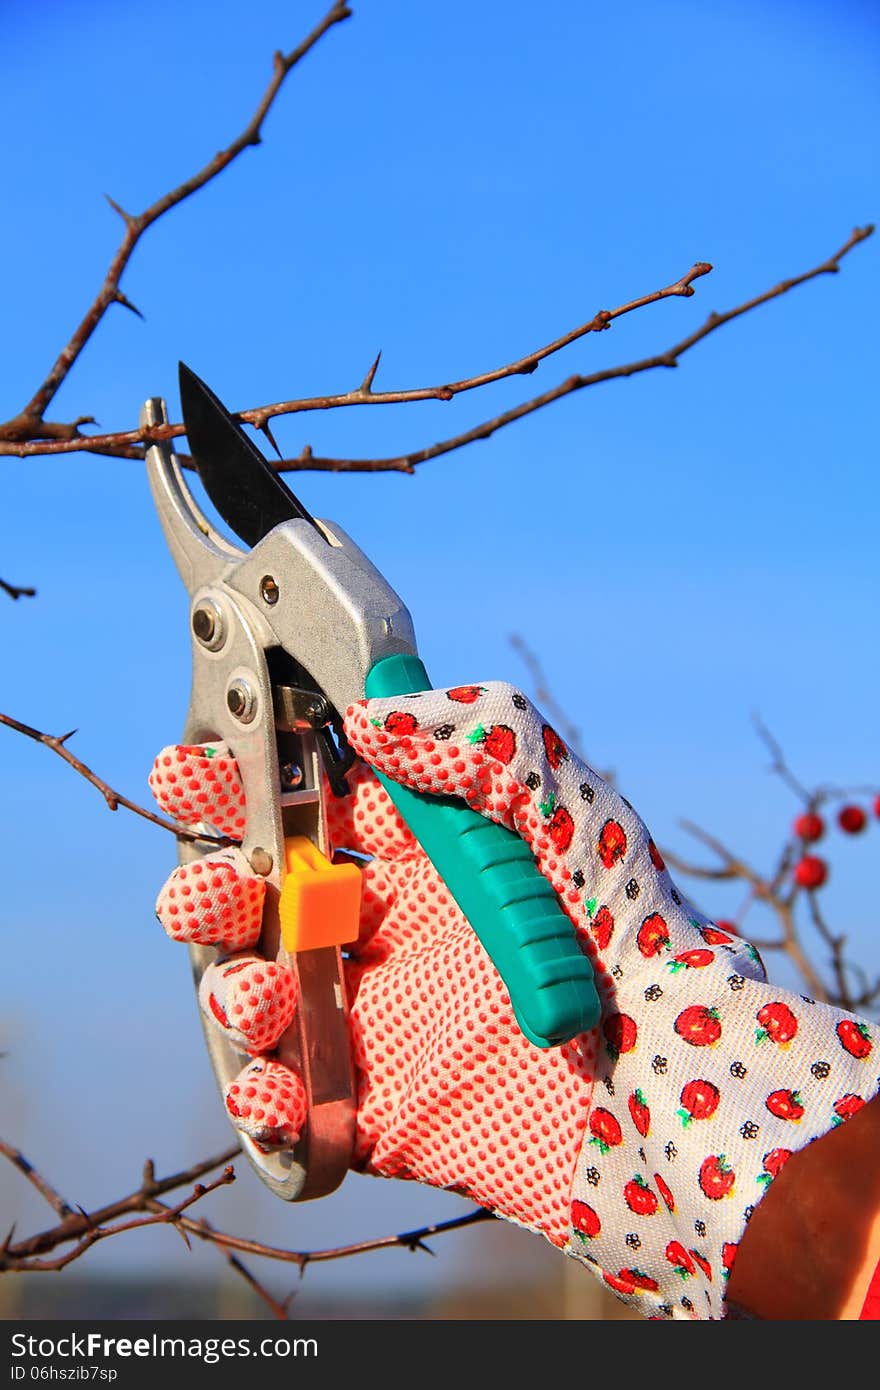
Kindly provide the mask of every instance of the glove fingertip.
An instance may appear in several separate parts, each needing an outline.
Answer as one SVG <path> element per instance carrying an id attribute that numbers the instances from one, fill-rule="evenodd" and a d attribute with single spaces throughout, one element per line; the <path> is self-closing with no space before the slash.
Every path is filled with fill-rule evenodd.
<path id="1" fill-rule="evenodd" d="M 211 945 L 233 951 L 254 946 L 260 936 L 266 887 L 265 880 L 252 873 L 245 857 L 236 847 L 178 867 L 165 883 L 156 901 L 156 915 L 171 940 L 200 945 Z"/>
<path id="2" fill-rule="evenodd" d="M 306 1122 L 307 1110 L 307 1095 L 302 1079 L 293 1071 L 273 1059 L 256 1058 L 227 1086 L 224 1096 L 227 1111 L 235 1127 L 247 1135 L 262 1150 L 290 1147 L 297 1142 Z"/>
<path id="3" fill-rule="evenodd" d="M 237 763 L 223 742 L 194 745 L 170 745 L 161 750 L 154 762 L 148 781 L 154 799 L 166 814 L 186 826 L 238 840 L 243 838 L 246 825 L 245 796 Z"/>

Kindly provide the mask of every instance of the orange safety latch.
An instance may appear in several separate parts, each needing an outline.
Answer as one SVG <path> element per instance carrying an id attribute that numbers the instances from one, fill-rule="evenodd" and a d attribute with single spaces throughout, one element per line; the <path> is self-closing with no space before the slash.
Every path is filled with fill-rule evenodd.
<path id="1" fill-rule="evenodd" d="M 361 872 L 353 863 L 332 864 L 306 836 L 290 836 L 285 841 L 286 874 L 280 894 L 279 911 L 282 942 L 289 953 L 350 943 L 358 938 L 361 894 Z"/>

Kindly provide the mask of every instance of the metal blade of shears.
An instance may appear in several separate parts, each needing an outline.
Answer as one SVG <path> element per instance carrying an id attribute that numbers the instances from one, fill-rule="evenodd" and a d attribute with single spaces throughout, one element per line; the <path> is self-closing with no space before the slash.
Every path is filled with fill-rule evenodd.
<path id="1" fill-rule="evenodd" d="M 184 423 L 196 469 L 210 499 L 222 518 L 242 540 L 252 547 L 279 523 L 297 518 L 307 520 L 326 541 L 320 527 L 219 399 L 192 370 L 179 362 L 179 390 Z"/>

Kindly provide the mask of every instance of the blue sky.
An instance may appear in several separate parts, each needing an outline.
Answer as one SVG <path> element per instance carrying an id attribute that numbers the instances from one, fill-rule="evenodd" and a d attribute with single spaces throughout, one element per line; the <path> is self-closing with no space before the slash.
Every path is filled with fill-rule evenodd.
<path id="1" fill-rule="evenodd" d="M 381 347 L 377 389 L 423 385 L 487 370 L 542 345 L 595 313 L 676 280 L 697 259 L 715 265 L 692 298 L 653 305 L 542 364 L 537 373 L 454 401 L 290 417 L 275 430 L 284 451 L 369 456 L 416 448 L 468 427 L 567 377 L 661 351 L 719 312 L 821 262 L 877 213 L 878 32 L 876 6 L 775 0 L 697 3 L 415 5 L 379 0 L 333 31 L 293 76 L 265 125 L 263 143 L 143 238 L 122 285 L 146 322 L 116 308 L 103 323 L 53 405 L 55 419 L 94 414 L 105 429 L 132 427 L 146 395 L 165 394 L 176 414 L 176 362 L 182 357 L 235 408 L 355 386 Z M 299 475 L 293 484 L 313 512 L 340 520 L 409 603 L 427 667 L 438 683 L 505 677 L 529 684 L 509 635 L 529 641 L 596 765 L 610 767 L 661 843 L 687 849 L 677 821 L 687 816 L 766 865 L 796 808 L 768 767 L 749 718 L 758 709 L 805 782 L 877 783 L 876 307 L 880 277 L 876 237 L 827 275 L 720 331 L 683 358 L 679 369 L 596 386 L 408 477 Z M 2 733 L 4 884 L 4 1130 L 87 1206 L 130 1185 L 146 1152 L 168 1169 L 228 1140 L 203 1053 L 186 963 L 151 919 L 154 896 L 175 858 L 171 837 L 118 813 L 43 749 Z M 122 229 L 103 194 L 136 212 L 195 170 L 245 125 L 268 77 L 273 49 L 292 47 L 324 11 L 320 4 L 154 1 L 149 14 L 94 0 L 39 5 L 7 0 L 0 16 L 5 180 L 3 410 L 12 415 L 30 396 L 99 286 Z M 0 576 L 39 588 L 37 600 L 1 604 L 4 711 L 55 733 L 78 726 L 75 750 L 123 792 L 145 800 L 152 755 L 179 733 L 188 698 L 186 603 L 152 510 L 142 465 L 80 455 L 5 461 Z M 243 1173 L 237 1194 L 221 1194 L 230 1223 L 302 1245 L 334 1243 L 457 1213 L 464 1205 L 445 1195 L 353 1178 L 328 1202 L 288 1212 Z M 826 910 L 866 969 L 876 965 L 876 822 L 859 842 L 829 837 L 834 863 Z M 388 1286 L 457 1279 L 476 1248 L 476 1236 L 449 1238 L 437 1262 L 387 1254 L 309 1273 L 319 1289 L 372 1276 Z M 110 1243 L 89 1257 L 93 1267 L 179 1269 L 184 1251 L 164 1232 Z M 31 1199 L 3 1175 L 4 1202 L 28 1223 Z M 696 894 L 706 910 L 724 916 L 736 899 Z"/>

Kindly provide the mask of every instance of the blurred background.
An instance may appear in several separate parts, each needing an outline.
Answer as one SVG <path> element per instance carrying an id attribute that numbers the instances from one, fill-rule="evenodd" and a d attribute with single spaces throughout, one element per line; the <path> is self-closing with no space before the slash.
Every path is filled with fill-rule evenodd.
<path id="1" fill-rule="evenodd" d="M 163 394 L 177 420 L 176 369 L 182 357 L 235 409 L 355 387 L 382 348 L 375 390 L 422 386 L 486 371 L 533 351 L 595 314 L 675 281 L 698 259 L 715 266 L 690 299 L 671 299 L 630 315 L 522 376 L 444 403 L 301 414 L 275 422 L 282 452 L 351 457 L 395 456 L 462 431 L 567 378 L 663 351 L 719 313 L 821 263 L 877 214 L 878 6 L 865 0 L 745 0 L 546 4 L 354 2 L 354 18 L 332 30 L 289 79 L 255 149 L 144 235 L 121 286 L 145 318 L 112 309 L 50 408 L 53 420 L 95 415 L 103 430 L 134 428 L 143 398 Z M 758 710 L 804 782 L 877 783 L 876 334 L 878 239 L 857 247 L 840 268 L 723 328 L 684 356 L 679 367 L 591 387 L 408 475 L 295 474 L 290 481 L 313 513 L 340 521 L 404 597 L 437 684 L 504 678 L 535 688 L 512 636 L 528 643 L 594 765 L 610 770 L 662 845 L 706 863 L 678 823 L 688 817 L 767 870 L 798 808 L 750 723 Z M 224 1148 L 231 1141 L 204 1050 L 186 959 L 153 920 L 154 896 L 176 860 L 172 836 L 105 802 L 46 749 L 0 729 L 4 863 L 0 1129 L 69 1199 L 91 1209 L 137 1186 L 146 1156 L 165 1174 Z M 97 291 L 123 231 L 104 194 L 135 214 L 190 175 L 247 125 L 271 72 L 272 52 L 292 49 L 325 11 L 321 1 L 154 0 L 149 9 L 102 0 L 3 0 L 0 10 L 4 187 L 2 411 L 11 416 L 29 399 Z M 38 595 L 0 603 L 3 711 L 52 734 L 78 728 L 71 748 L 118 790 L 146 804 L 153 755 L 179 736 L 189 696 L 186 597 L 163 541 L 141 463 L 76 454 L 3 461 L 0 576 Z M 297 1286 L 293 1317 L 616 1317 L 620 1308 L 539 1238 L 493 1222 L 435 1240 L 435 1256 L 393 1249 L 296 1271 L 260 1265 L 259 1275 L 280 1298 Z M 3 1316 L 270 1316 L 219 1255 L 158 1228 L 107 1241 L 60 1275 L 0 1280 Z M 450 1194 L 350 1175 L 334 1197 L 292 1208 L 273 1199 L 242 1162 L 235 1187 L 210 1197 L 203 1213 L 222 1228 L 302 1250 L 334 1246 L 457 1216 L 471 1207 Z M 865 837 L 835 837 L 823 907 L 866 970 L 877 969 L 876 820 Z M 25 1235 L 55 1220 L 8 1164 L 0 1168 L 0 1221 Z M 736 914 L 742 888 L 704 883 L 687 889 L 710 915 Z M 770 957 L 771 977 L 796 982 L 786 957 Z"/>

